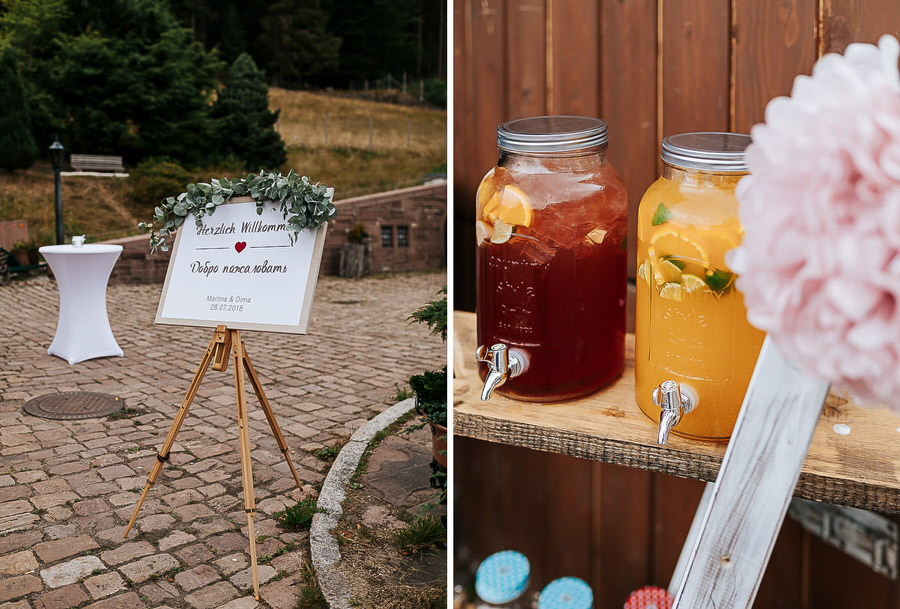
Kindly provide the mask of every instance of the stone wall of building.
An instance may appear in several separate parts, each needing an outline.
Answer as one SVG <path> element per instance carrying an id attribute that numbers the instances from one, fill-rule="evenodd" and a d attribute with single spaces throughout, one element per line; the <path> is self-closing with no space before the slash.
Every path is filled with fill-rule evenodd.
<path id="1" fill-rule="evenodd" d="M 348 233 L 361 223 L 368 236 L 369 256 L 368 268 L 374 273 L 435 270 L 446 267 L 447 188 L 446 183 L 415 187 L 336 201 L 337 217 L 329 223 L 321 267 L 321 274 L 336 275 L 339 271 L 341 246 L 346 243 Z M 148 236 L 141 235 L 108 241 L 123 246 L 123 251 L 112 272 L 110 284 L 162 282 L 165 278 L 170 252 L 157 251 L 154 255 L 149 252 Z"/>

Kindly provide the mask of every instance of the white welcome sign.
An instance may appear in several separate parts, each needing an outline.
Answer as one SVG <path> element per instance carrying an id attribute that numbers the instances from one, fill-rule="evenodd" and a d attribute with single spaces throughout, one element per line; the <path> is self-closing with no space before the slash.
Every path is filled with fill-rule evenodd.
<path id="1" fill-rule="evenodd" d="M 204 217 L 202 227 L 197 227 L 193 214 L 189 215 L 177 232 L 156 317 L 156 323 L 208 327 L 224 325 L 231 329 L 260 330 L 294 333 L 306 333 L 312 300 L 322 255 L 327 224 L 316 229 L 300 231 L 292 245 L 290 230 L 278 206 L 271 202 L 264 202 L 262 215 L 258 214 L 256 203 L 251 197 L 240 197 L 218 206 L 213 215 Z"/>

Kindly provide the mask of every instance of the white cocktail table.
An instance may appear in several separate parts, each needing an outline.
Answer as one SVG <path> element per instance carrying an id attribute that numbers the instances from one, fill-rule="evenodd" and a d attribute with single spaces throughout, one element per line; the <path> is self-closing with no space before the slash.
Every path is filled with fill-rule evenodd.
<path id="1" fill-rule="evenodd" d="M 103 244 L 86 244 L 80 247 L 69 245 L 42 246 L 39 250 L 47 261 L 57 282 L 60 296 L 59 318 L 56 333 L 48 352 L 68 361 L 70 365 L 89 359 L 108 356 L 123 356 L 123 352 L 115 340 L 108 319 L 106 303 L 106 287 L 111 272 L 123 249 L 121 245 Z"/>

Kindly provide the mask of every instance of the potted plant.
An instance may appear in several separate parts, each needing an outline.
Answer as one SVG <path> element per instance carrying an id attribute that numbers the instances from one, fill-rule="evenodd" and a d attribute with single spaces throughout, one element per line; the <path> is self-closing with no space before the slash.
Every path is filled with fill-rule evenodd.
<path id="1" fill-rule="evenodd" d="M 40 261 L 38 249 L 40 244 L 34 241 L 30 240 L 26 242 L 19 241 L 15 243 L 13 247 L 12 254 L 21 267 L 27 267 L 37 265 Z"/>
<path id="2" fill-rule="evenodd" d="M 425 421 L 430 424 L 432 435 L 433 458 L 443 467 L 447 467 L 446 450 L 447 418 L 447 374 L 446 365 L 440 371 L 427 371 L 423 374 L 411 376 L 409 382 L 411 389 L 415 392 L 416 410 Z"/>
<path id="3" fill-rule="evenodd" d="M 339 276 L 343 277 L 358 278 L 368 274 L 369 270 L 369 236 L 362 223 L 360 223 L 347 233 L 347 242 L 341 245 L 339 267 Z"/>
<path id="4" fill-rule="evenodd" d="M 445 469 L 447 465 L 446 445 L 447 433 L 447 369 L 445 365 L 441 370 L 427 372 L 409 377 L 409 384 L 416 396 L 416 410 L 425 421 L 431 426 L 433 455 L 435 460 Z M 439 300 L 433 300 L 413 312 L 409 319 L 414 322 L 423 323 L 429 327 L 431 334 L 440 334 L 442 339 L 446 341 L 447 329 L 447 308 L 446 287 L 439 292 L 445 295 Z"/>

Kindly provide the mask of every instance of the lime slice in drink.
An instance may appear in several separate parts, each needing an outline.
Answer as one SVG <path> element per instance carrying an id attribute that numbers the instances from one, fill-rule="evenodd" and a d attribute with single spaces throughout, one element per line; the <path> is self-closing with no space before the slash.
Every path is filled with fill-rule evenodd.
<path id="1" fill-rule="evenodd" d="M 660 297 L 666 299 L 679 301 L 683 300 L 684 290 L 682 285 L 678 283 L 666 283 L 660 291 Z"/>
<path id="2" fill-rule="evenodd" d="M 692 292 L 704 289 L 706 287 L 706 283 L 702 278 L 692 274 L 686 273 L 682 275 L 681 284 L 685 292 L 689 293 Z"/>
<path id="3" fill-rule="evenodd" d="M 682 274 L 682 269 L 674 262 L 670 260 L 657 260 L 654 269 L 654 278 L 657 284 L 672 283 L 677 284 L 681 282 Z"/>

